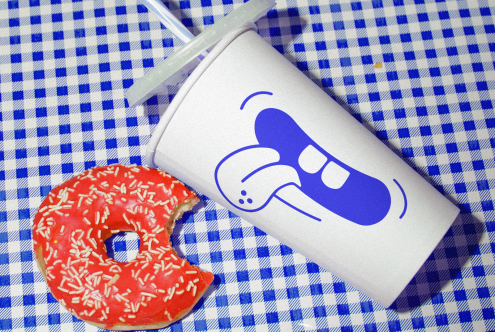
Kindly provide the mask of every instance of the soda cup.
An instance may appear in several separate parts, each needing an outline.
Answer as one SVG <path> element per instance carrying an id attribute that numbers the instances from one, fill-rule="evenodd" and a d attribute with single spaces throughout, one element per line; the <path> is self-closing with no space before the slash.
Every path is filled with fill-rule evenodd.
<path id="1" fill-rule="evenodd" d="M 147 149 L 146 159 L 148 164 L 165 170 L 331 272 L 386 307 L 394 301 L 427 259 L 458 215 L 460 211 L 331 98 L 250 28 L 237 31 L 222 40 L 196 69 L 182 87 L 170 105 L 154 132 Z"/>
<path id="2" fill-rule="evenodd" d="M 305 256 L 386 307 L 390 306 L 425 262 L 458 215 L 459 210 L 331 98 L 255 32 L 253 23 L 239 27 L 219 41 L 184 83 L 158 124 L 147 147 L 146 160 L 148 165 L 163 169 Z M 143 101 L 160 88 L 149 75 L 168 72 L 167 77 L 177 71 L 168 69 L 165 62 L 130 88 L 131 105 Z M 199 48 L 182 61 L 186 64 L 203 50 Z M 242 6 L 257 5 L 252 0 Z"/>

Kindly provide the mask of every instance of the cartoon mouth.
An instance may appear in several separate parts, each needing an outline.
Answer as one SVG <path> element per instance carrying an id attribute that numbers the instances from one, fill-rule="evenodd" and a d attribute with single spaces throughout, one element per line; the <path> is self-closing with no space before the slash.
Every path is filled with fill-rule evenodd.
<path id="1" fill-rule="evenodd" d="M 384 183 L 352 168 L 336 158 L 322 148 L 307 135 L 288 114 L 278 109 L 270 108 L 259 112 L 255 122 L 255 132 L 259 145 L 246 146 L 233 152 L 221 160 L 216 169 L 215 174 L 217 185 L 223 196 L 238 209 L 249 212 L 257 211 L 265 207 L 281 188 L 288 186 L 295 186 L 311 199 L 328 210 L 348 220 L 361 225 L 372 225 L 382 220 L 387 214 L 391 205 L 391 197 L 388 189 Z M 297 202 L 284 202 L 291 206 L 296 206 L 304 211 L 304 207 L 297 206 Z"/>

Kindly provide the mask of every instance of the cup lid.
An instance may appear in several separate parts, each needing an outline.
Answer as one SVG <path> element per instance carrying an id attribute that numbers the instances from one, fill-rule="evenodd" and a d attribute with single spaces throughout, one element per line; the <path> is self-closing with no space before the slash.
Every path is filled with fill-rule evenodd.
<path id="1" fill-rule="evenodd" d="M 213 46 L 228 34 L 237 28 L 249 22 L 253 23 L 266 14 L 276 3 L 272 0 L 251 0 L 239 7 L 184 45 L 179 49 L 148 72 L 128 89 L 125 93 L 127 99 L 130 107 L 134 107 L 142 103 L 156 94 L 165 90 L 168 85 L 176 85 L 189 75 L 192 70 L 200 63 L 198 56 L 205 51 Z"/>

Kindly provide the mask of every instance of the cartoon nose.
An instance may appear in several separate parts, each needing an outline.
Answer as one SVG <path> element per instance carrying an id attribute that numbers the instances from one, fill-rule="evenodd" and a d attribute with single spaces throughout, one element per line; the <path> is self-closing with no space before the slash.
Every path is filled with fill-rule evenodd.
<path id="1" fill-rule="evenodd" d="M 300 186 L 300 182 L 298 174 L 296 170 L 290 166 L 278 164 L 280 157 L 279 153 L 274 149 L 256 146 L 251 146 L 235 151 L 222 160 L 217 167 L 215 174 L 218 187 L 224 197 L 233 205 L 242 210 L 252 212 L 262 209 L 268 203 L 278 190 L 285 186 L 293 184 Z"/>

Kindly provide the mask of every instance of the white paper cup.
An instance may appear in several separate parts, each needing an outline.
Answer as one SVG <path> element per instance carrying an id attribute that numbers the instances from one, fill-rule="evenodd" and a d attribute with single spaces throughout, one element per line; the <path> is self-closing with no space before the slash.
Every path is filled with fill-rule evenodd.
<path id="1" fill-rule="evenodd" d="M 165 170 L 318 264 L 387 307 L 395 300 L 435 248 L 460 211 L 309 79 L 252 30 L 244 28 L 236 31 L 220 42 L 196 69 L 177 94 L 158 125 L 148 146 L 147 163 Z"/>

